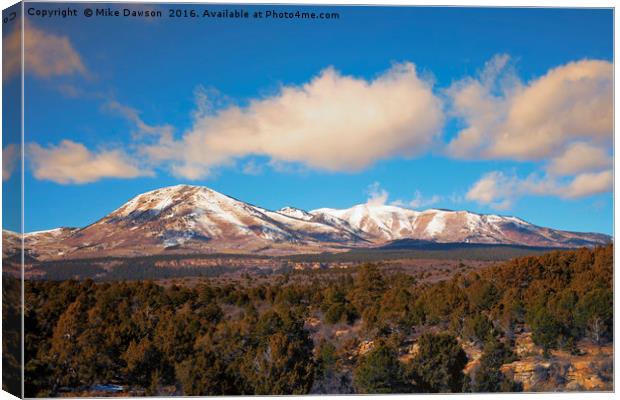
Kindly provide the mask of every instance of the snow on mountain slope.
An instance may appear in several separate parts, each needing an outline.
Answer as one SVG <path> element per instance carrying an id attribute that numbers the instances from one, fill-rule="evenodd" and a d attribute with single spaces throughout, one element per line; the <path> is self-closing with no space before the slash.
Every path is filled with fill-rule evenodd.
<path id="1" fill-rule="evenodd" d="M 297 208 L 291 207 L 285 207 L 278 210 L 277 209 L 277 213 L 285 215 L 291 217 L 299 219 L 308 221 L 312 219 L 313 215 L 309 213 L 308 212 Z"/>
<path id="2" fill-rule="evenodd" d="M 339 219 L 348 223 L 351 227 L 368 235 L 375 240 L 391 240 L 400 239 L 408 236 L 413 230 L 413 224 L 419 212 L 394 206 L 361 204 L 348 209 L 338 210 L 336 209 L 324 208 L 311 211 L 310 213 L 317 216 L 330 216 Z"/>

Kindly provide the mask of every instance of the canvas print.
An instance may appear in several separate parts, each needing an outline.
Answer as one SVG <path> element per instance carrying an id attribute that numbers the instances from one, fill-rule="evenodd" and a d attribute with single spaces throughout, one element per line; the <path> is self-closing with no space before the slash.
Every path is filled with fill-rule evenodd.
<path id="1" fill-rule="evenodd" d="M 3 389 L 19 397 L 178 396 L 613 391 L 613 37 L 613 9 L 379 6 L 27 2 L 3 10 L 2 257 Z"/>

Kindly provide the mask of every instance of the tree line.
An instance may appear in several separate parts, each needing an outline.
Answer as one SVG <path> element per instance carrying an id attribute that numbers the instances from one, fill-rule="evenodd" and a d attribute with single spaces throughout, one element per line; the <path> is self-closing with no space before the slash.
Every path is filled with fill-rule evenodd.
<path id="1" fill-rule="evenodd" d="M 519 391 L 519 384 L 500 372 L 500 366 L 515 359 L 512 350 L 516 333 L 531 330 L 534 342 L 543 348 L 545 358 L 556 348 L 577 352 L 577 342 L 585 338 L 599 344 L 613 340 L 613 245 L 604 247 L 547 253 L 543 255 L 518 258 L 476 273 L 459 274 L 448 280 L 430 284 L 418 282 L 413 276 L 388 271 L 375 264 L 366 264 L 356 270 L 327 279 L 310 276 L 305 280 L 288 280 L 286 274 L 274 281 L 255 285 L 216 285 L 204 282 L 193 287 L 174 285 L 165 287 L 154 282 L 32 281 L 25 282 L 25 360 L 26 396 L 56 396 L 68 390 L 104 383 L 117 383 L 154 395 L 169 387 L 176 395 L 341 393 L 472 392 Z M 317 334 L 308 325 L 309 318 L 318 318 L 321 326 L 360 327 L 356 338 L 342 343 Z M 468 361 L 461 344 L 469 342 L 483 351 L 478 367 L 467 376 L 463 371 Z M 358 349 L 363 340 L 373 343 L 370 350 L 362 354 Z M 415 348 L 404 351 L 414 337 Z"/>

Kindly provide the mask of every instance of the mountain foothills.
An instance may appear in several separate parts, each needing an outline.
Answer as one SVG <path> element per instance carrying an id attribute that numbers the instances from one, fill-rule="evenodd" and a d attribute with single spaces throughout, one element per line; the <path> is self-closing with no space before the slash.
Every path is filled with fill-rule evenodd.
<path id="1" fill-rule="evenodd" d="M 466 211 L 453 211 L 434 209 L 418 211 L 391 205 L 360 204 L 348 209 L 321 208 L 310 212 L 290 207 L 273 211 L 249 204 L 205 187 L 185 185 L 179 185 L 155 190 L 137 196 L 97 222 L 83 228 L 63 228 L 24 234 L 24 244 L 28 255 L 39 259 L 84 258 L 107 256 L 138 256 L 165 253 L 242 253 L 273 255 L 335 251 L 386 246 L 395 241 L 408 240 L 435 243 L 465 243 L 567 248 L 609 243 L 612 238 L 604 234 L 561 231 L 537 226 L 515 217 L 478 214 Z M 19 235 L 4 231 L 4 257 L 19 248 Z"/>

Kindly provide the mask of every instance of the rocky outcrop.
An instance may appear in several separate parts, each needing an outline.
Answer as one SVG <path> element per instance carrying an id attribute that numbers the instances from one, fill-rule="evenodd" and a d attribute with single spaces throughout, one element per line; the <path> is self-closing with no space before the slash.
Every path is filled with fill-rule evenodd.
<path id="1" fill-rule="evenodd" d="M 540 355 L 541 349 L 535 346 L 528 335 L 520 335 L 515 352 L 520 359 L 511 363 L 502 366 L 501 371 L 516 382 L 521 384 L 524 391 L 574 391 L 578 390 L 595 391 L 606 391 L 613 390 L 613 345 L 598 346 L 588 343 L 581 343 L 578 348 L 580 354 L 575 355 L 565 351 L 553 351 L 549 359 L 545 359 Z"/>

